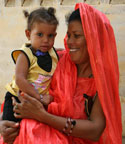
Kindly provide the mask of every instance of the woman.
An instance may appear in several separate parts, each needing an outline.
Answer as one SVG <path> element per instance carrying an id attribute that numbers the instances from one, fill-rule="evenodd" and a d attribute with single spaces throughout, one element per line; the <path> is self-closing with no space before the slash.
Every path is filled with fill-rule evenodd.
<path id="1" fill-rule="evenodd" d="M 29 97 L 28 95 L 24 95 L 23 98 L 21 96 L 21 104 L 15 103 L 17 101 L 13 100 L 15 116 L 17 118 L 30 118 L 35 120 L 23 119 L 20 125 L 20 132 L 15 141 L 14 144 L 30 144 L 34 143 L 51 144 L 55 143 L 60 144 L 95 144 L 122 144 L 121 112 L 118 90 L 119 74 L 116 47 L 114 35 L 112 28 L 110 24 L 105 15 L 100 12 L 92 7 L 84 3 L 80 3 L 75 6 L 76 11 L 72 13 L 68 20 L 68 25 L 67 36 L 65 39 L 65 43 L 66 51 L 63 53 L 53 77 L 50 93 L 54 98 L 54 102 L 51 103 L 48 107 L 48 113 L 44 108 L 42 104 L 33 98 Z M 87 103 L 90 98 L 95 99 L 91 109 L 88 108 Z M 12 138 L 17 134 L 13 133 L 14 135 L 8 140 L 12 140 Z M 7 124 L 3 123 L 0 127 Z M 4 136 L 4 139 L 7 139 L 7 136 Z M 17 128 L 9 128 L 14 130 Z"/>

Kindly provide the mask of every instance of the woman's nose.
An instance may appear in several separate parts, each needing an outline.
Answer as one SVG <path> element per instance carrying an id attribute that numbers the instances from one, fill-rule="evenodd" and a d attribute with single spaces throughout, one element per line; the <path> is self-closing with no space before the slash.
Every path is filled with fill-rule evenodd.
<path id="1" fill-rule="evenodd" d="M 71 37 L 69 39 L 68 37 L 67 43 L 70 45 L 74 43 L 74 39 L 75 38 Z"/>

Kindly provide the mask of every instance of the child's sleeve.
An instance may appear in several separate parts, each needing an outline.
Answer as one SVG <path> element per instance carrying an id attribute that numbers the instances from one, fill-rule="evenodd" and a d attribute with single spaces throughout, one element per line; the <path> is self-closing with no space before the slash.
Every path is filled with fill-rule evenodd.
<path id="1" fill-rule="evenodd" d="M 29 67 L 31 64 L 33 59 L 33 55 L 31 49 L 27 47 L 25 47 L 25 44 L 21 49 L 17 50 L 14 50 L 11 54 L 12 58 L 15 64 L 17 60 L 17 59 L 20 54 L 20 53 L 24 53 L 24 54 L 26 57 L 28 61 Z"/>

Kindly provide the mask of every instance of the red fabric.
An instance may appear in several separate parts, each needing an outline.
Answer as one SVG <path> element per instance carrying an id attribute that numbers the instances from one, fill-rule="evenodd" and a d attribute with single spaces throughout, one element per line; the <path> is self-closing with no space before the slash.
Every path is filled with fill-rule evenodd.
<path id="1" fill-rule="evenodd" d="M 4 104 L 3 102 L 1 105 L 1 112 L 3 112 Z"/>
<path id="2" fill-rule="evenodd" d="M 86 38 L 88 50 L 90 57 L 90 58 L 92 69 L 94 76 L 99 97 L 104 113 L 106 117 L 105 143 L 108 144 L 108 143 L 113 144 L 121 144 L 122 142 L 122 134 L 121 113 L 121 109 L 119 95 L 119 75 L 118 62 L 116 44 L 113 30 L 108 19 L 107 19 L 105 15 L 92 7 L 87 5 L 88 4 L 79 3 L 81 4 L 77 4 L 75 8 L 79 8 L 81 16 L 84 32 Z"/>
<path id="3" fill-rule="evenodd" d="M 85 113 L 84 114 L 85 107 L 84 106 L 85 99 L 83 98 L 83 94 L 85 93 L 90 96 L 94 96 L 96 92 L 95 83 L 94 79 L 92 78 L 79 78 L 77 81 L 77 86 L 75 90 L 75 94 L 73 95 L 69 95 L 68 99 L 67 96 L 68 95 L 60 96 L 59 94 L 55 95 L 55 92 L 51 92 L 54 94 L 54 102 L 51 103 L 48 111 L 56 115 L 69 116 L 73 118 L 80 119 L 87 119 L 87 117 Z M 45 125 L 33 120 L 23 119 L 21 123 L 19 138 L 18 136 L 14 144 L 73 144 L 71 143 L 80 144 L 92 144 L 92 142 L 78 138 L 70 137 L 65 136 L 64 134 L 46 125 Z M 72 108 L 74 110 L 70 112 L 70 110 L 71 106 L 67 103 L 71 102 L 72 99 Z M 59 83 L 56 83 L 56 87 L 57 85 Z M 65 106 L 63 105 L 66 104 Z"/>
<path id="4" fill-rule="evenodd" d="M 86 4 L 82 3 L 77 3 L 75 9 L 79 8 L 82 21 L 83 28 L 87 43 L 88 50 L 93 73 L 100 101 L 106 118 L 106 128 L 104 132 L 102 137 L 100 139 L 100 144 L 122 144 L 122 133 L 121 112 L 121 108 L 119 96 L 119 76 L 118 61 L 116 45 L 114 34 L 112 27 L 109 21 L 104 14 L 100 12 L 94 8 Z M 66 42 L 66 38 L 65 41 L 65 46 L 67 50 L 67 52 L 65 55 L 65 59 L 61 61 L 60 62 L 60 69 L 58 66 L 58 73 L 56 73 L 56 77 L 54 82 L 55 88 L 55 93 L 59 94 L 62 97 L 68 93 L 69 95 L 73 95 L 74 93 L 75 86 L 77 80 L 76 77 L 76 69 L 73 63 L 69 61 L 68 48 Z M 72 103 L 65 103 L 65 99 L 62 107 L 64 107 L 68 104 L 71 109 L 70 111 L 70 115 L 72 116 L 73 108 Z M 65 109 L 62 113 L 68 113 Z M 63 90 L 60 88 L 64 87 L 64 89 Z"/>
<path id="5" fill-rule="evenodd" d="M 84 32 L 86 38 L 89 55 L 95 82 L 95 86 L 97 89 L 99 97 L 106 119 L 106 128 L 102 136 L 99 141 L 95 144 L 122 144 L 122 135 L 121 114 L 121 110 L 119 96 L 119 78 L 118 61 L 114 33 L 109 21 L 104 14 L 100 12 L 92 7 L 84 3 L 80 3 L 76 5 L 75 9 L 79 8 L 81 16 Z M 68 52 L 68 48 L 65 40 L 65 46 L 67 50 L 65 51 L 58 64 L 57 68 L 53 77 L 52 83 L 50 91 L 50 94 L 54 96 L 54 102 L 49 105 L 48 111 L 57 115 L 64 116 L 69 116 L 73 118 L 81 118 L 81 113 L 82 112 L 78 113 L 79 106 L 79 102 L 74 105 L 74 97 L 76 93 L 78 80 L 77 77 L 77 72 L 75 64 L 71 62 Z M 60 132 L 46 125 L 37 122 L 33 120 L 28 120 L 24 119 L 21 123 L 21 128 L 20 133 L 16 140 L 14 144 L 74 144 L 72 143 L 79 144 L 93 144 L 95 142 L 86 141 L 82 139 L 72 137 L 68 137 L 64 135 Z M 83 85 L 83 89 L 87 88 L 91 85 L 84 86 Z"/>

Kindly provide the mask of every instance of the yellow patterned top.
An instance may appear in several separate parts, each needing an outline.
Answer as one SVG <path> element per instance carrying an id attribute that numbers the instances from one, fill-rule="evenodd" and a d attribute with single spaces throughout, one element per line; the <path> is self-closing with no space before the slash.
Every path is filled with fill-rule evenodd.
<path id="1" fill-rule="evenodd" d="M 40 94 L 48 94 L 49 92 L 50 83 L 58 62 L 58 58 L 56 53 L 54 49 L 55 48 L 51 48 L 48 52 L 52 59 L 52 68 L 50 72 L 48 72 L 39 67 L 39 65 L 37 63 L 37 57 L 34 55 L 29 47 L 28 46 L 27 48 L 25 43 L 20 50 L 16 50 L 12 52 L 12 56 L 15 63 L 20 53 L 22 52 L 27 56 L 29 63 L 29 69 L 27 77 L 27 79 L 34 87 L 39 93 Z M 6 85 L 6 87 L 7 91 L 8 91 L 12 94 L 16 96 L 18 95 L 19 89 L 15 82 L 15 76 L 14 74 L 12 82 Z"/>

